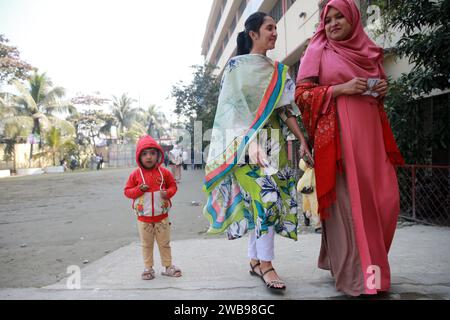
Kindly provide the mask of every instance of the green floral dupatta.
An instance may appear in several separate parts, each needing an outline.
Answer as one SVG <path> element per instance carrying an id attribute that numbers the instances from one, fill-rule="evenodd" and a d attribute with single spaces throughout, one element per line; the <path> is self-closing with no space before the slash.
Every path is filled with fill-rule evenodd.
<path id="1" fill-rule="evenodd" d="M 208 192 L 235 167 L 243 158 L 250 142 L 254 139 L 259 131 L 267 121 L 275 108 L 283 92 L 286 78 L 287 67 L 262 55 L 250 54 L 232 58 L 227 65 L 224 72 L 214 124 L 212 132 L 211 141 L 207 163 L 204 190 Z"/>
<path id="2" fill-rule="evenodd" d="M 250 229 L 255 229 L 258 237 L 268 232 L 269 226 L 273 226 L 278 234 L 297 240 L 297 206 L 294 173 L 288 166 L 285 148 L 285 139 L 278 134 L 270 134 L 274 128 L 276 132 L 281 132 L 280 121 L 276 109 L 285 89 L 287 67 L 262 55 L 245 55 L 232 58 L 224 71 L 221 90 L 214 124 L 206 170 L 204 190 L 209 197 L 203 213 L 210 223 L 209 234 L 216 234 L 228 231 L 229 240 L 241 237 Z M 263 128 L 269 130 L 268 144 L 272 146 L 273 141 L 277 147 L 275 151 L 273 147 L 271 153 L 279 159 L 279 168 L 277 174 L 267 176 L 259 166 L 245 163 L 245 155 L 250 142 L 257 138 Z"/>

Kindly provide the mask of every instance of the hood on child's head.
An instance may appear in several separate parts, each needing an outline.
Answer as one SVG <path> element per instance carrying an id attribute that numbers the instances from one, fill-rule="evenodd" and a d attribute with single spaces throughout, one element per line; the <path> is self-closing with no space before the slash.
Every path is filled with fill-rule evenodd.
<path id="1" fill-rule="evenodd" d="M 147 135 L 142 137 L 141 137 L 137 143 L 136 154 L 136 162 L 141 169 L 145 169 L 140 162 L 140 155 L 142 151 L 146 149 L 151 148 L 157 149 L 159 154 L 158 158 L 157 167 L 161 165 L 163 163 L 164 159 L 164 153 L 162 148 L 151 136 Z"/>

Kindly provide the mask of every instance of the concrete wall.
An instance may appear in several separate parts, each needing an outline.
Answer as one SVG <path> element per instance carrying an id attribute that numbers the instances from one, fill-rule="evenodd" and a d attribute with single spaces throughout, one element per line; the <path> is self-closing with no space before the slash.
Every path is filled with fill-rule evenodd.
<path id="1" fill-rule="evenodd" d="M 268 56 L 274 59 L 282 61 L 289 65 L 296 63 L 299 59 L 305 43 L 314 33 L 319 20 L 317 1 L 305 1 L 297 0 L 289 9 L 277 24 L 278 34 L 278 38 L 276 48 L 268 53 Z M 302 17 L 299 16 L 303 13 Z"/>
<path id="2" fill-rule="evenodd" d="M 28 168 L 29 164 L 30 144 L 15 144 L 15 158 L 11 159 L 15 161 L 15 166 L 13 161 L 4 162 L 4 151 L 5 145 L 0 145 L 0 169 L 8 169 L 12 170 L 22 168 Z M 31 168 L 43 168 L 49 166 L 53 166 L 53 160 L 52 155 L 48 156 L 37 158 L 32 159 L 31 164 Z M 39 152 L 37 144 L 34 147 L 33 154 Z M 56 164 L 59 165 L 59 163 Z"/>
<path id="3" fill-rule="evenodd" d="M 400 77 L 402 73 L 407 73 L 412 69 L 412 65 L 408 62 L 408 59 L 404 58 L 399 58 L 392 54 L 390 55 L 386 55 L 384 60 L 384 64 L 385 70 L 387 76 L 390 76 L 395 80 Z"/>

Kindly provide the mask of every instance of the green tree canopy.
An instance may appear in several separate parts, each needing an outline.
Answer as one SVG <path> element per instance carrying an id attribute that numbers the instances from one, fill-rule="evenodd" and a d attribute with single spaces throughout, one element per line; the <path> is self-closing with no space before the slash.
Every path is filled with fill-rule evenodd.
<path id="1" fill-rule="evenodd" d="M 445 90 L 450 87 L 450 0 L 419 0 L 415 1 L 397 0 L 395 1 L 376 1 L 383 9 L 383 22 L 379 34 L 395 31 L 400 32 L 402 38 L 390 49 L 398 57 L 406 57 L 413 66 L 410 72 L 402 75 L 395 81 L 391 81 L 390 89 L 385 102 L 393 130 L 400 148 L 408 163 L 436 163 L 441 164 L 448 163 L 449 121 L 448 95 L 443 94 L 434 98 L 427 97 L 434 89 Z"/>
<path id="2" fill-rule="evenodd" d="M 193 76 L 193 80 L 188 85 L 181 82 L 174 86 L 173 86 L 171 94 L 175 101 L 176 105 L 175 114 L 182 115 L 188 118 L 187 128 L 192 131 L 194 121 L 202 121 L 203 131 L 205 131 L 212 128 L 220 89 L 220 79 L 214 74 L 215 66 L 210 64 L 206 64 L 204 65 L 198 65 L 191 67 L 194 69 Z"/>
<path id="3" fill-rule="evenodd" d="M 410 88 L 413 94 L 417 96 L 430 93 L 434 89 L 440 89 L 442 90 L 450 88 L 450 0 L 418 0 L 414 1 L 402 0 L 390 1 L 390 4 L 384 12 L 385 28 L 399 31 L 402 35 L 400 39 L 393 49 L 394 53 L 399 57 L 407 57 L 414 68 L 407 74 L 403 75 L 400 81 Z"/>
<path id="4" fill-rule="evenodd" d="M 118 128 L 118 136 L 123 138 L 124 129 L 130 129 L 134 122 L 138 113 L 138 109 L 134 108 L 133 105 L 136 101 L 136 100 L 130 97 L 125 93 L 120 97 L 113 96 L 112 105 L 111 104 L 112 113 L 115 118 L 117 122 Z"/>

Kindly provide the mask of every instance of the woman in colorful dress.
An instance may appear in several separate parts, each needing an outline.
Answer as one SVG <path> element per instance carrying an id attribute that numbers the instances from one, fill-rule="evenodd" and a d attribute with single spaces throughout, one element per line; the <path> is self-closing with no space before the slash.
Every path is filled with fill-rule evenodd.
<path id="1" fill-rule="evenodd" d="M 388 255 L 396 227 L 399 210 L 399 194 L 395 166 L 405 163 L 396 145 L 384 108 L 383 100 L 388 88 L 383 65 L 383 49 L 373 43 L 363 29 L 359 11 L 353 0 L 330 0 L 322 12 L 320 24 L 308 47 L 305 55 L 302 59 L 297 79 L 296 100 L 314 150 L 317 196 L 323 226 L 319 268 L 330 270 L 335 281 L 336 289 L 352 296 L 371 295 L 390 289 L 390 271 Z M 372 82 L 379 82 L 372 88 Z"/>
<path id="2" fill-rule="evenodd" d="M 313 159 L 297 122 L 299 111 L 294 102 L 295 84 L 288 76 L 286 66 L 270 59 L 266 55 L 267 51 L 274 48 L 277 37 L 276 24 L 273 18 L 262 12 L 256 12 L 246 20 L 245 30 L 238 35 L 238 55 L 229 61 L 224 71 L 208 156 L 204 189 L 208 196 L 208 200 L 203 212 L 210 223 L 209 234 L 216 234 L 227 232 L 229 239 L 238 239 L 251 230 L 248 247 L 248 254 L 250 261 L 251 274 L 261 277 L 269 289 L 284 290 L 286 286 L 274 269 L 272 262 L 274 258 L 274 233 L 297 241 L 297 217 L 296 184 L 293 171 L 288 164 L 286 148 L 286 137 L 290 130 L 301 143 L 301 152 Z"/>

